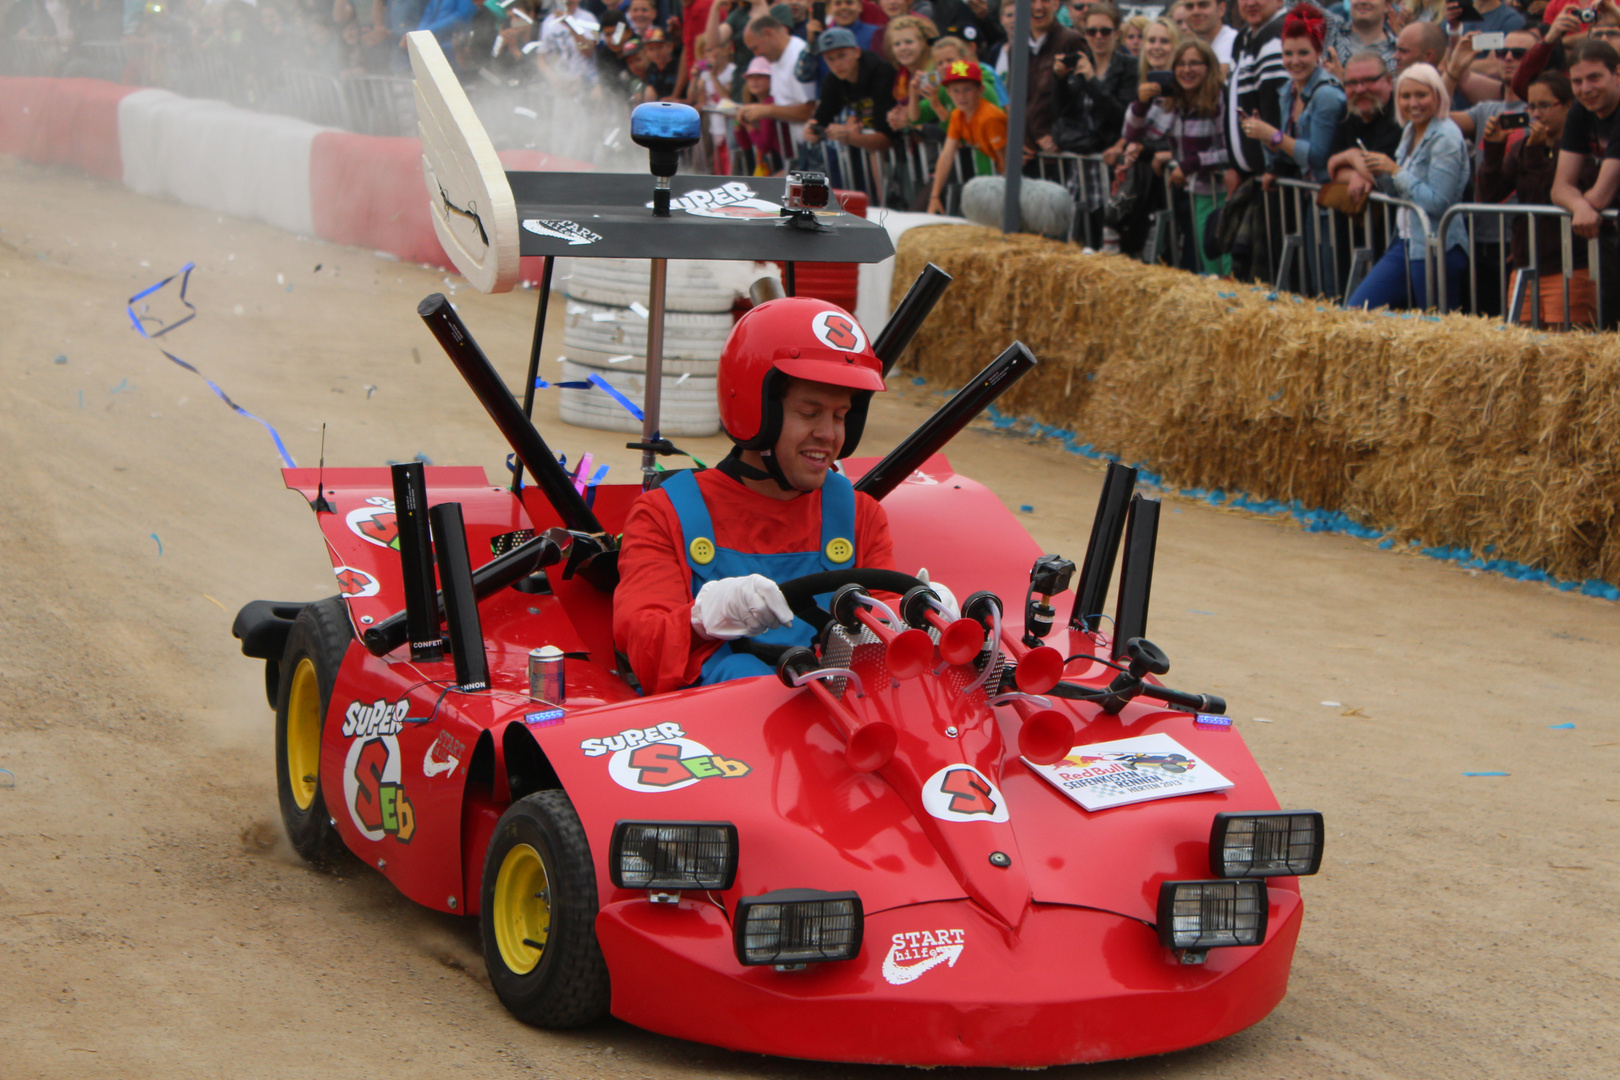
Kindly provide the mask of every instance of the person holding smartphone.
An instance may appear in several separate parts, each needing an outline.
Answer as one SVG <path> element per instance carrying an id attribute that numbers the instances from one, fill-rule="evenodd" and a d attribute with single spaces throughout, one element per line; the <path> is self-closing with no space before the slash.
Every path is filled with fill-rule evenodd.
<path id="1" fill-rule="evenodd" d="M 1269 188 L 1278 176 L 1324 184 L 1330 180 L 1328 165 L 1335 129 L 1347 106 L 1344 90 L 1322 64 L 1326 25 L 1324 13 L 1309 3 L 1301 3 L 1285 15 L 1282 31 L 1282 62 L 1289 79 L 1278 89 L 1280 127 L 1256 115 L 1245 118 L 1239 126 L 1243 134 L 1262 145 L 1266 171 L 1261 182 Z M 1302 234 L 1309 280 L 1301 283 L 1301 292 L 1329 293 L 1333 279 L 1331 250 L 1317 243 L 1315 230 L 1307 215 L 1322 212 L 1309 201 L 1283 199 L 1284 227 Z M 1308 219 L 1301 224 L 1294 219 L 1302 208 Z"/>
<path id="2" fill-rule="evenodd" d="M 1429 223 L 1438 223 L 1448 208 L 1463 200 L 1470 172 L 1467 140 L 1447 115 L 1448 94 L 1438 69 L 1420 62 L 1403 70 L 1396 83 L 1396 101 L 1406 126 L 1395 156 L 1364 152 L 1361 165 L 1377 177 L 1380 190 L 1421 207 Z M 1426 307 L 1430 305 L 1423 258 L 1427 240 L 1425 221 L 1404 208 L 1397 216 L 1398 235 L 1344 305 L 1349 308 Z M 1459 217 L 1453 219 L 1441 243 L 1447 271 L 1448 307 L 1455 309 L 1468 263 L 1468 237 L 1465 222 Z"/>
<path id="3" fill-rule="evenodd" d="M 1168 146 L 1157 154 L 1155 163 L 1174 187 L 1185 189 L 1191 201 L 1178 200 L 1177 211 L 1186 234 L 1196 239 L 1188 247 L 1196 253 L 1187 269 L 1226 276 L 1230 271 L 1230 256 L 1210 259 L 1197 239 L 1203 235 L 1204 223 L 1224 202 L 1225 192 L 1222 177 L 1228 161 L 1221 113 L 1222 67 L 1212 48 L 1198 37 L 1184 39 L 1171 58 L 1174 80 L 1168 87 L 1154 82 L 1140 84 L 1138 100 L 1131 104 L 1123 129 L 1127 142 Z"/>
<path id="4" fill-rule="evenodd" d="M 1478 174 L 1478 199 L 1487 202 L 1516 202 L 1527 205 L 1549 205 L 1557 168 L 1560 142 L 1574 96 L 1569 80 L 1563 73 L 1549 72 L 1537 77 L 1528 88 L 1527 112 L 1516 116 L 1529 122 L 1527 128 L 1506 129 L 1511 116 L 1493 116 L 1484 123 L 1483 161 Z M 1529 300 L 1521 312 L 1520 322 L 1532 323 L 1532 305 L 1540 303 L 1542 325 L 1556 328 L 1564 322 L 1561 223 L 1557 217 L 1539 216 L 1534 219 L 1534 261 L 1530 229 L 1523 217 L 1513 220 L 1511 254 L 1516 279 L 1534 262 L 1540 273 Z M 1589 273 L 1586 243 L 1575 243 L 1570 270 L 1570 325 L 1589 326 L 1595 324 L 1596 292 Z M 1597 162 L 1587 157 L 1575 182 L 1585 190 L 1597 181 Z"/>

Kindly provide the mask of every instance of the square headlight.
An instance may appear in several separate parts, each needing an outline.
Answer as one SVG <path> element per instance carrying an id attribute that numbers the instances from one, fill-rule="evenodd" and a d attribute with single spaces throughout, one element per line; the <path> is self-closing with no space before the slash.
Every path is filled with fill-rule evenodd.
<path id="1" fill-rule="evenodd" d="M 1209 849 L 1212 874 L 1228 878 L 1312 875 L 1319 870 L 1323 851 L 1324 826 L 1322 813 L 1313 811 L 1278 811 L 1253 813 L 1218 813 L 1213 823 Z"/>
<path id="2" fill-rule="evenodd" d="M 854 892 L 825 892 L 807 889 L 787 889 L 739 900 L 734 921 L 734 948 L 739 961 L 745 965 L 796 965 L 815 962 L 853 959 L 859 952 L 863 935 L 864 917 L 860 897 Z"/>
<path id="3" fill-rule="evenodd" d="M 734 882 L 737 864 L 738 840 L 736 827 L 728 822 L 653 822 L 619 821 L 615 826 L 610 843 L 609 864 L 612 883 L 620 888 L 660 891 L 691 890 L 727 890 Z"/>
<path id="4" fill-rule="evenodd" d="M 1161 886 L 1157 911 L 1159 939 L 1165 947 L 1173 949 L 1206 949 L 1215 947 L 1259 945 L 1264 940 L 1268 917 L 1268 900 L 1265 882 L 1260 880 L 1164 882 Z"/>

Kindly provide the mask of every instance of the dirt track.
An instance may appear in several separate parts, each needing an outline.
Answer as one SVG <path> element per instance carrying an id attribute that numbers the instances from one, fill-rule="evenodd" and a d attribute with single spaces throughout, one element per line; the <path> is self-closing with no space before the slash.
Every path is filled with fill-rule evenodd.
<path id="1" fill-rule="evenodd" d="M 314 464 L 324 420 L 328 463 L 365 466 L 424 453 L 436 463 L 483 464 L 494 477 L 507 450 L 412 312 L 444 276 L 0 158 L 0 289 L 7 317 L 0 375 L 0 769 L 0 895 L 0 1078 L 433 1075 L 835 1077 L 901 1074 L 739 1055 L 651 1035 L 613 1021 L 574 1035 L 537 1032 L 511 1021 L 486 987 L 472 925 L 413 907 L 358 861 L 331 875 L 301 866 L 282 843 L 273 787 L 272 729 L 257 662 L 241 658 L 227 630 L 247 599 L 311 600 L 335 591 L 322 545 L 299 499 L 283 490 L 270 439 L 130 330 L 123 300 L 192 259 L 199 263 L 189 292 L 201 315 L 167 346 L 279 429 L 300 464 Z M 1219 1044 L 1158 1059 L 1053 1071 L 1063 1077 L 1613 1077 L 1619 1048 L 1620 724 L 1609 687 L 1620 633 L 1618 607 L 1171 498 L 1161 535 L 1151 634 L 1174 661 L 1175 685 L 1223 693 L 1284 806 L 1311 805 L 1328 815 L 1328 854 L 1321 875 L 1303 882 L 1308 911 L 1288 998 L 1268 1020 Z M 977 429 L 948 448 L 954 464 L 997 490 L 1050 552 L 1082 553 L 1101 470 L 1060 450 Z M 487 298 L 463 289 L 454 296 L 482 345 L 517 383 L 534 294 Z M 863 451 L 887 450 L 935 399 L 904 381 L 875 408 Z M 594 450 L 623 476 L 631 457 L 608 436 L 560 426 L 543 396 L 539 420 L 559 451 Z"/>

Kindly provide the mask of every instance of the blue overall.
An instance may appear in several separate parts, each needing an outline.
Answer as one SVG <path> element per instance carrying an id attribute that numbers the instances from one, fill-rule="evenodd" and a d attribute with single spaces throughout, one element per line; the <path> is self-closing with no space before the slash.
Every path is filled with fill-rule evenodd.
<path id="1" fill-rule="evenodd" d="M 714 543 L 713 524 L 698 484 L 690 471 L 681 471 L 662 484 L 680 520 L 687 562 L 693 574 L 692 591 L 694 598 L 707 581 L 758 574 L 778 583 L 819 572 L 854 568 L 857 564 L 855 546 L 855 502 L 853 486 L 841 473 L 829 472 L 821 489 L 821 547 L 814 551 L 761 554 L 722 548 Z M 726 642 L 703 663 L 698 684 L 707 685 L 734 679 L 772 673 L 772 667 L 756 656 L 735 651 Z M 801 618 L 791 623 L 756 636 L 751 640 L 781 646 L 808 646 L 814 638 L 814 628 Z M 831 594 L 817 598 L 824 606 Z"/>

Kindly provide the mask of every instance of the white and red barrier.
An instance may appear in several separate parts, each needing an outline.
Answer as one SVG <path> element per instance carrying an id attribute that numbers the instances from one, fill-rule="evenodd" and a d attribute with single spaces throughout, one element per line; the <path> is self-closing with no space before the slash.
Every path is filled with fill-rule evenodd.
<path id="1" fill-rule="evenodd" d="M 66 166 L 98 178 L 119 181 L 139 194 L 160 197 L 347 245 L 385 251 L 406 260 L 448 268 L 450 264 L 430 223 L 417 138 L 363 136 L 321 127 L 295 118 L 252 112 L 218 102 L 187 99 L 164 90 L 128 87 L 96 80 L 0 77 L 0 152 L 43 164 Z M 499 155 L 508 168 L 538 171 L 591 169 L 590 164 L 533 151 L 508 151 Z M 538 260 L 525 260 L 524 279 L 539 278 Z"/>
<path id="2" fill-rule="evenodd" d="M 282 116 L 252 112 L 218 102 L 188 99 L 164 90 L 129 87 L 92 79 L 0 77 L 0 152 L 43 164 L 66 166 L 98 178 L 119 181 L 132 190 L 350 246 L 388 252 L 406 261 L 451 267 L 429 219 L 418 138 L 357 135 Z M 873 267 L 844 264 L 807 264 L 799 268 L 800 293 L 823 296 L 854 310 L 871 326 L 887 317 L 893 260 Z M 532 171 L 586 171 L 591 164 L 534 151 L 502 151 L 499 156 L 508 169 Z M 909 226 L 958 221 L 877 210 L 867 215 L 884 224 L 895 238 Z M 539 281 L 539 259 L 524 259 L 523 280 Z"/>

